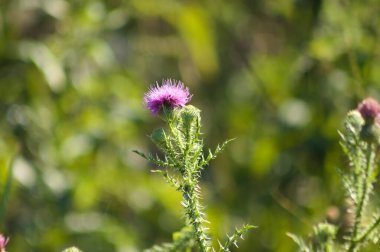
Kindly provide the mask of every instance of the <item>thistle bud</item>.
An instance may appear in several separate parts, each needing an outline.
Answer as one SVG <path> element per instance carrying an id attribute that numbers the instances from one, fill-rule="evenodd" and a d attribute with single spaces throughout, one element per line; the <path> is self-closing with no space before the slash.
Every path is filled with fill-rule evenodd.
<path id="1" fill-rule="evenodd" d="M 336 226 L 333 225 L 328 223 L 319 223 L 314 229 L 314 235 L 315 239 L 322 243 L 325 243 L 330 241 L 334 239 L 336 234 L 337 229 Z"/>
<path id="2" fill-rule="evenodd" d="M 364 125 L 362 125 L 360 132 L 360 136 L 365 142 L 371 143 L 380 144 L 380 105 L 375 99 L 371 98 L 366 98 L 358 105 L 357 110 L 360 114 L 364 121 Z M 355 127 L 360 124 L 351 124 Z M 355 120 L 359 123 L 359 118 Z"/>
<path id="3" fill-rule="evenodd" d="M 193 137 L 195 132 L 198 132 L 200 125 L 200 110 L 192 105 L 189 105 L 177 111 L 176 119 L 178 123 L 178 125 L 187 136 L 188 137 Z"/>
<path id="4" fill-rule="evenodd" d="M 326 223 L 321 223 L 314 227 L 313 242 L 313 246 L 316 250 L 317 251 L 330 251 L 330 250 L 326 248 L 331 248 L 332 244 L 336 236 L 337 230 L 336 226 Z"/>
<path id="5" fill-rule="evenodd" d="M 359 133 L 361 131 L 362 127 L 363 126 L 365 122 L 363 118 L 358 110 L 353 110 L 349 112 L 346 117 L 345 123 L 353 127 L 355 131 L 355 132 Z"/>
<path id="6" fill-rule="evenodd" d="M 190 124 L 195 120 L 199 120 L 200 118 L 200 110 L 197 108 L 191 105 L 188 105 L 179 111 L 179 115 L 181 118 L 184 124 Z"/>
<path id="7" fill-rule="evenodd" d="M 380 106 L 378 102 L 374 99 L 370 97 L 365 99 L 358 105 L 357 109 L 365 121 L 369 123 L 373 123 L 374 122 L 376 117 L 380 114 Z"/>
<path id="8" fill-rule="evenodd" d="M 360 137 L 365 141 L 369 143 L 371 143 L 380 144 L 380 124 L 377 122 L 373 123 L 367 123 L 363 126 L 361 131 L 360 133 Z M 378 119 L 375 120 L 378 121 Z"/>

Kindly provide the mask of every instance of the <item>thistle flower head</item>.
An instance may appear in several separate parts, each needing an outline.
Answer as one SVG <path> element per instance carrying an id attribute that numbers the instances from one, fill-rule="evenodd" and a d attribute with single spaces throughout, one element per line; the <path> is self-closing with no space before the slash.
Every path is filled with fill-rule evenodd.
<path id="1" fill-rule="evenodd" d="M 358 105 L 357 109 L 365 120 L 374 121 L 376 117 L 380 114 L 380 106 L 378 102 L 374 99 L 370 97 L 365 99 Z"/>
<path id="2" fill-rule="evenodd" d="M 7 244 L 9 241 L 9 237 L 6 237 L 1 234 L 0 235 L 0 250 L 1 252 L 5 252 L 5 248 Z"/>
<path id="3" fill-rule="evenodd" d="M 365 122 L 360 131 L 360 135 L 362 139 L 368 142 L 379 144 L 380 144 L 380 106 L 378 102 L 374 99 L 372 98 L 366 98 L 358 105 L 357 110 L 358 111 Z"/>
<path id="4" fill-rule="evenodd" d="M 152 111 L 153 114 L 158 114 L 164 108 L 169 110 L 180 107 L 184 107 L 191 99 L 191 96 L 188 89 L 181 81 L 177 81 L 169 79 L 164 80 L 161 86 L 157 83 L 153 86 L 151 86 L 150 90 L 145 94 L 144 99 L 146 105 L 148 109 Z"/>

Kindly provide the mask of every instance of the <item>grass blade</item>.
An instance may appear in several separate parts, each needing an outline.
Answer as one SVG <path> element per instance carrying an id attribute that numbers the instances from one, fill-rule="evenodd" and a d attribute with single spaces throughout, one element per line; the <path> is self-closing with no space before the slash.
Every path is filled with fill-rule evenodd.
<path id="1" fill-rule="evenodd" d="M 10 193 L 11 186 L 13 175 L 12 171 L 12 167 L 14 162 L 14 158 L 13 157 L 8 166 L 8 169 L 5 182 L 4 185 L 1 195 L 0 202 L 0 225 L 1 227 L 4 225 L 6 209 L 7 207 L 8 200 Z"/>

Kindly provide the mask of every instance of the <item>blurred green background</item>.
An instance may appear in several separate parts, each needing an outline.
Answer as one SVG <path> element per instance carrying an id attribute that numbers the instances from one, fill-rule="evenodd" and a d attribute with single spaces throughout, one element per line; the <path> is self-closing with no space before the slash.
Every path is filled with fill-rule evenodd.
<path id="1" fill-rule="evenodd" d="M 307 236 L 313 225 L 331 215 L 329 219 L 339 219 L 339 211 L 333 206 L 342 206 L 344 199 L 337 169 L 345 164 L 339 148 L 337 131 L 347 111 L 355 107 L 359 100 L 369 95 L 379 98 L 380 76 L 380 0 L 275 0 L 271 1 L 227 0 L 71 0 L 1 0 L 0 5 L 0 132 L 0 187 L 6 183 L 7 167 L 14 156 L 12 187 L 5 219 L 1 224 L 1 231 L 12 238 L 7 249 L 12 252 L 35 251 L 42 252 L 58 251 L 74 244 L 86 252 L 110 251 L 125 252 L 141 251 L 155 244 L 171 240 L 171 234 L 183 225 L 180 194 L 165 183 L 161 176 L 149 172 L 153 167 L 131 151 L 135 149 L 147 152 L 157 152 L 146 135 L 163 124 L 145 109 L 142 98 L 150 85 L 165 78 L 181 79 L 194 95 L 191 103 L 202 110 L 203 128 L 206 145 L 212 148 L 227 138 L 236 138 L 221 156 L 206 169 L 202 181 L 202 193 L 213 236 L 222 240 L 238 225 L 248 222 L 260 228 L 249 232 L 238 251 L 295 251 L 296 247 L 285 233 L 290 232 Z"/>

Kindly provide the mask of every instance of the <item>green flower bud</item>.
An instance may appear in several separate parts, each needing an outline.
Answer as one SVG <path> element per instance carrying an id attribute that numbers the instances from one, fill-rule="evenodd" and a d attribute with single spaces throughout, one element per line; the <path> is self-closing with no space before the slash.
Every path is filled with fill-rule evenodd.
<path id="1" fill-rule="evenodd" d="M 352 126 L 358 134 L 361 130 L 361 129 L 365 122 L 362 116 L 359 111 L 355 110 L 352 110 L 347 114 L 345 123 Z"/>
<path id="2" fill-rule="evenodd" d="M 200 110 L 197 108 L 191 105 L 188 105 L 179 111 L 179 115 L 181 118 L 184 124 L 186 125 L 190 124 L 194 122 L 194 120 L 200 120 Z"/>
<path id="3" fill-rule="evenodd" d="M 371 143 L 380 144 L 380 125 L 377 123 L 366 123 L 362 128 L 360 132 L 360 137 L 365 141 L 369 143 Z"/>
<path id="4" fill-rule="evenodd" d="M 319 242 L 324 243 L 334 239 L 337 231 L 337 229 L 335 226 L 328 223 L 320 223 L 315 227 L 314 228 L 314 236 Z"/>
<path id="5" fill-rule="evenodd" d="M 181 109 L 176 110 L 175 119 L 177 126 L 182 130 L 180 131 L 185 132 L 191 134 L 198 131 L 200 124 L 201 117 L 200 116 L 200 110 L 192 105 L 187 105 L 189 106 L 186 106 Z"/>

